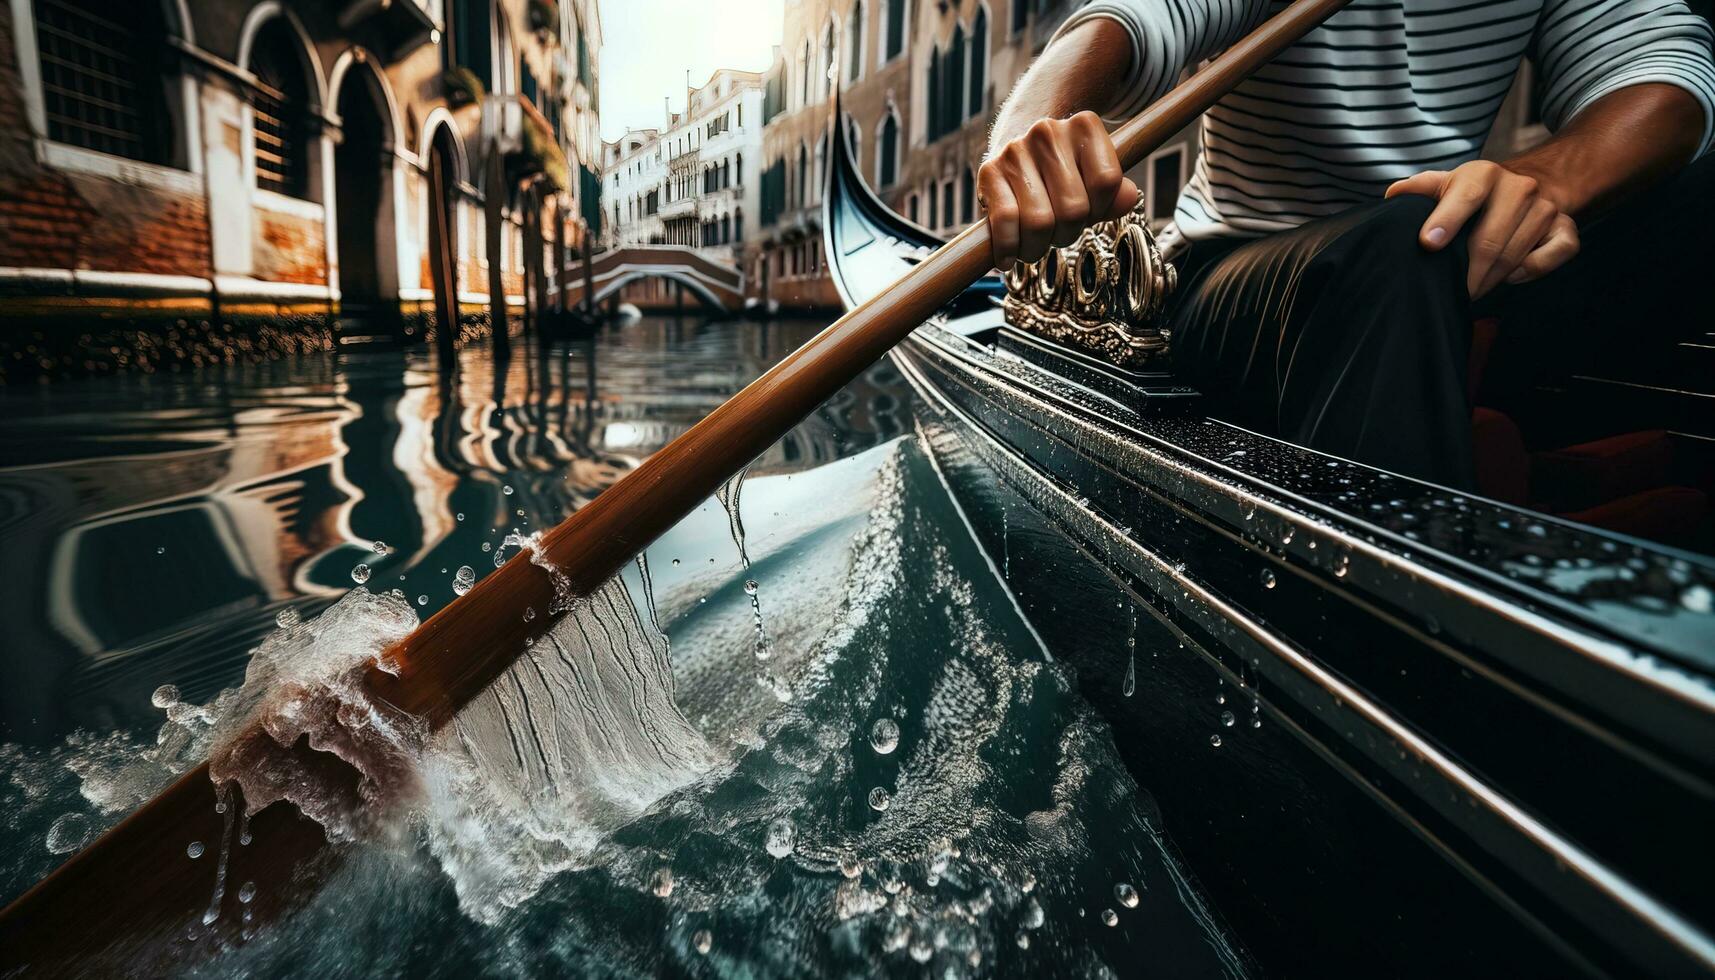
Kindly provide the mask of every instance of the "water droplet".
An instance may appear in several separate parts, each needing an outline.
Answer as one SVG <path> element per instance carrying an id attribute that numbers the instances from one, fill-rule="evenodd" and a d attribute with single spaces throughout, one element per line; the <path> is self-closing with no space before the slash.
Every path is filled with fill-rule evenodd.
<path id="1" fill-rule="evenodd" d="M 166 554 L 166 549 L 163 545 L 156 548 L 155 553 L 159 556 Z"/>
<path id="2" fill-rule="evenodd" d="M 676 567 L 681 564 L 681 560 L 677 558 L 671 559 L 671 565 Z"/>
<path id="3" fill-rule="evenodd" d="M 1230 711 L 1223 711 L 1220 716 L 1221 724 L 1225 727 L 1232 727 L 1235 723 L 1235 715 Z"/>
<path id="4" fill-rule="evenodd" d="M 1690 586 L 1681 593 L 1680 600 L 1682 607 L 1691 612 L 1701 614 L 1708 614 L 1715 609 L 1715 594 L 1708 588 L 1700 584 Z"/>
<path id="5" fill-rule="evenodd" d="M 458 522 L 463 522 L 465 519 L 465 514 L 462 512 L 460 512 L 455 515 Z"/>
<path id="6" fill-rule="evenodd" d="M 358 584 L 362 584 L 368 581 L 371 574 L 371 570 L 369 565 L 363 563 L 359 563 L 351 570 L 351 576 L 354 582 Z"/>
<path id="7" fill-rule="evenodd" d="M 782 817 L 771 822 L 767 829 L 765 840 L 765 848 L 774 858 L 784 858 L 793 853 L 795 842 L 795 827 L 789 819 Z"/>
<path id="8" fill-rule="evenodd" d="M 301 619 L 300 615 L 297 609 L 293 607 L 286 607 L 278 612 L 275 618 L 276 625 L 281 628 L 289 628 L 299 623 Z"/>
<path id="9" fill-rule="evenodd" d="M 425 595 L 419 595 L 416 601 L 419 606 L 426 606 L 429 598 Z"/>
<path id="10" fill-rule="evenodd" d="M 883 718 L 876 721 L 872 727 L 870 734 L 870 743 L 875 752 L 882 755 L 890 754 L 897 748 L 900 735 L 900 729 L 896 722 L 888 718 Z"/>
<path id="11" fill-rule="evenodd" d="M 526 622 L 532 621 L 535 617 L 536 613 L 533 607 L 527 607 L 523 615 L 523 620 Z"/>
<path id="12" fill-rule="evenodd" d="M 372 545 L 372 550 L 377 554 L 386 554 L 388 550 L 387 546 L 382 540 L 375 540 Z"/>
<path id="13" fill-rule="evenodd" d="M 1122 696 L 1129 698 L 1134 695 L 1136 687 L 1136 675 L 1135 654 L 1128 659 L 1128 666 L 1122 682 Z"/>
<path id="14" fill-rule="evenodd" d="M 1273 572 L 1268 569 L 1263 569 L 1260 575 L 1261 582 L 1265 589 L 1271 589 L 1275 588 L 1277 581 Z"/>
<path id="15" fill-rule="evenodd" d="M 1222 740 L 1219 734 L 1214 734 L 1210 736 L 1209 741 L 1212 747 L 1219 748 L 1222 744 Z"/>
<path id="16" fill-rule="evenodd" d="M 887 810 L 891 802 L 891 797 L 888 791 L 882 787 L 875 787 L 868 793 L 868 804 L 874 811 L 881 812 Z"/>
<path id="17" fill-rule="evenodd" d="M 1135 887 L 1125 882 L 1119 882 L 1114 887 L 1115 899 L 1123 906 L 1129 908 L 1136 908 L 1139 904 L 1139 896 Z"/>
<path id="18" fill-rule="evenodd" d="M 1020 883 L 1020 888 L 1023 893 L 1028 894 L 1032 892 L 1036 885 L 1036 878 L 1033 873 L 1026 871 L 1023 876 Z"/>
<path id="19" fill-rule="evenodd" d="M 1333 568 L 1334 575 L 1339 578 L 1344 578 L 1349 569 L 1349 555 L 1342 553 L 1336 556 Z"/>
<path id="20" fill-rule="evenodd" d="M 671 895 L 674 887 L 674 878 L 671 868 L 663 867 L 656 870 L 650 878 L 650 890 L 657 897 L 665 898 Z"/>
<path id="21" fill-rule="evenodd" d="M 205 851 L 205 847 L 203 843 L 199 841 L 193 841 L 187 847 L 186 852 L 188 856 L 193 859 L 200 858 Z"/>
<path id="22" fill-rule="evenodd" d="M 253 901 L 257 891 L 255 883 L 251 881 L 243 883 L 238 892 L 238 900 L 244 904 L 248 904 Z"/>
<path id="23" fill-rule="evenodd" d="M 712 933 L 706 929 L 699 929 L 692 935 L 692 946 L 699 955 L 707 955 L 712 948 Z"/>
<path id="24" fill-rule="evenodd" d="M 1263 726 L 1259 716 L 1254 716 L 1251 720 L 1250 724 L 1253 729 L 1258 729 Z"/>
<path id="25" fill-rule="evenodd" d="M 1033 930 L 1041 927 L 1045 921 L 1045 913 L 1038 900 L 1031 898 L 1026 905 L 1024 915 L 1022 919 L 1022 924 L 1025 929 Z"/>
<path id="26" fill-rule="evenodd" d="M 1113 927 L 1117 925 L 1118 921 L 1117 913 L 1111 908 L 1103 908 L 1100 914 L 1101 921 L 1108 927 Z"/>
<path id="27" fill-rule="evenodd" d="M 752 596 L 758 595 L 759 585 L 755 580 L 747 580 L 743 587 L 746 594 Z"/>
<path id="28" fill-rule="evenodd" d="M 181 697 L 179 689 L 175 685 L 169 684 L 162 684 L 151 694 L 151 704 L 158 709 L 166 709 L 178 703 Z"/>
<path id="29" fill-rule="evenodd" d="M 48 850 L 54 854 L 67 854 L 81 848 L 87 840 L 90 828 L 88 818 L 82 813 L 66 813 L 57 818 L 49 829 L 46 841 Z"/>
<path id="30" fill-rule="evenodd" d="M 509 496 L 514 494 L 514 489 L 509 485 L 503 485 L 502 489 L 504 494 Z"/>
<path id="31" fill-rule="evenodd" d="M 474 584 L 475 574 L 471 566 L 465 565 L 459 567 L 454 576 L 453 589 L 456 595 L 462 596 L 468 593 Z"/>
<path id="32" fill-rule="evenodd" d="M 1017 935 L 1015 941 L 1020 949 L 1028 949 L 1030 945 L 1030 937 L 1028 933 L 1020 931 Z"/>

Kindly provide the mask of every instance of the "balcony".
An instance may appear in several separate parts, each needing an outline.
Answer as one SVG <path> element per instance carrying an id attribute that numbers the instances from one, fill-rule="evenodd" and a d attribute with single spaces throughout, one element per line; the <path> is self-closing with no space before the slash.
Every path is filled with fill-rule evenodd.
<path id="1" fill-rule="evenodd" d="M 687 217 L 694 217 L 698 210 L 698 199 L 694 196 L 687 196 L 661 206 L 659 214 L 663 221 Z"/>

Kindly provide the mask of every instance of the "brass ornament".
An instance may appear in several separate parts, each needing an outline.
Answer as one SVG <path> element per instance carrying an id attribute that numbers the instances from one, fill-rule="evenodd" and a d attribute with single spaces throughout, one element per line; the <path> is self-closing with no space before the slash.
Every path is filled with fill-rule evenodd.
<path id="1" fill-rule="evenodd" d="M 1161 368 L 1169 349 L 1169 334 L 1161 328 L 1167 301 L 1177 285 L 1177 271 L 1163 259 L 1149 228 L 1146 208 L 1141 198 L 1134 209 L 1118 219 L 1090 226 L 1071 246 L 1052 249 L 1037 263 L 1017 264 L 1004 275 L 1007 292 L 1003 305 L 1006 321 L 1013 327 L 1096 356 L 1127 369 Z"/>

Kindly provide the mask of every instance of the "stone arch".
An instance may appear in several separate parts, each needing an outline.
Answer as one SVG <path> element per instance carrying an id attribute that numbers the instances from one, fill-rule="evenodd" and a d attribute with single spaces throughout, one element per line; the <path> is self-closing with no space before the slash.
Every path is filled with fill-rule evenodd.
<path id="1" fill-rule="evenodd" d="M 248 72 L 252 64 L 256 39 L 264 26 L 275 17 L 282 18 L 298 43 L 297 47 L 316 99 L 315 110 L 324 112 L 328 107 L 328 81 L 313 43 L 295 12 L 285 8 L 279 0 L 265 0 L 250 11 L 241 27 L 237 65 Z"/>
<path id="2" fill-rule="evenodd" d="M 329 99 L 326 109 L 329 119 L 337 125 L 344 125 L 338 107 L 344 94 L 343 87 L 354 69 L 375 87 L 371 90 L 378 100 L 381 116 L 388 126 L 384 137 L 384 147 L 398 152 L 404 130 L 397 101 L 377 58 L 362 46 L 354 46 L 342 52 L 329 73 L 328 82 Z"/>
<path id="3" fill-rule="evenodd" d="M 594 295 L 593 302 L 600 303 L 630 284 L 644 279 L 655 278 L 669 280 L 683 285 L 705 305 L 712 309 L 723 312 L 730 312 L 726 306 L 707 285 L 694 276 L 676 271 L 662 270 L 634 270 L 609 280 L 598 287 Z"/>

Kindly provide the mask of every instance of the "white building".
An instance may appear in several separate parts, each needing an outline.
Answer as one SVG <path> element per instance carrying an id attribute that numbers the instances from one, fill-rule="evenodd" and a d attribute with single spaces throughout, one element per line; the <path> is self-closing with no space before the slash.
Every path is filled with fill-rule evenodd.
<path id="1" fill-rule="evenodd" d="M 659 129 L 631 129 L 617 141 L 604 144 L 603 165 L 603 197 L 607 213 L 603 224 L 605 244 L 610 248 L 661 243 L 663 231 L 659 211 L 665 171 Z"/>
<path id="2" fill-rule="evenodd" d="M 760 204 L 759 181 L 762 134 L 763 76 L 759 73 L 720 69 L 703 86 L 689 91 L 686 111 L 669 114 L 663 130 L 633 130 L 608 147 L 604 180 L 611 231 L 609 245 L 672 244 L 698 248 L 721 260 L 736 261 L 747 234 L 755 233 Z"/>

